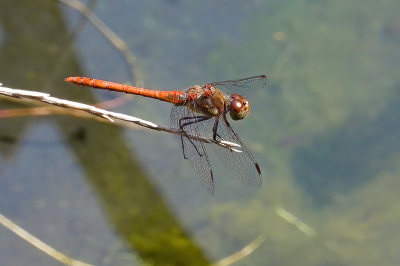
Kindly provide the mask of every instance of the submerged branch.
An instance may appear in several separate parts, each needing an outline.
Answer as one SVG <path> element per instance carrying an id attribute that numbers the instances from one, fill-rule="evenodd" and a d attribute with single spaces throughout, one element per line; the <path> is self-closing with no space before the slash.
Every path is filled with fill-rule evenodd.
<path id="1" fill-rule="evenodd" d="M 74 266 L 93 266 L 93 265 L 78 261 L 70 258 L 49 246 L 29 233 L 5 217 L 0 213 L 0 223 L 13 232 L 34 246 L 55 259 L 67 265 Z"/>
<path id="2" fill-rule="evenodd" d="M 259 247 L 266 239 L 267 238 L 263 235 L 259 235 L 259 236 L 243 249 L 225 258 L 214 264 L 211 265 L 214 266 L 227 266 L 232 264 L 248 256 L 249 255 Z"/>
<path id="3" fill-rule="evenodd" d="M 87 7 L 84 3 L 76 0 L 58 0 L 61 2 L 77 10 L 83 14 L 114 46 L 118 49 L 128 64 L 131 66 L 133 75 L 135 79 L 135 85 L 139 87 L 143 87 L 143 73 L 137 65 L 137 60 L 135 56 L 131 53 L 128 47 L 124 41 L 120 38 L 99 18 L 91 11 Z"/>
<path id="4" fill-rule="evenodd" d="M 285 220 L 294 225 L 301 231 L 303 232 L 310 237 L 312 237 L 316 235 L 316 234 L 315 230 L 303 222 L 298 218 L 290 213 L 284 209 L 280 207 L 276 207 L 276 213 Z"/>

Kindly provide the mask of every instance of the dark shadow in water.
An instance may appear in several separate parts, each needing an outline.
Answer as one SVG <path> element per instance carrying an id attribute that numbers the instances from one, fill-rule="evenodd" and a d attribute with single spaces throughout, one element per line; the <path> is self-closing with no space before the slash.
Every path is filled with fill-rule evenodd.
<path id="1" fill-rule="evenodd" d="M 116 230 L 142 259 L 151 261 L 155 265 L 209 265 L 202 252 L 184 231 L 181 225 L 142 170 L 122 136 L 120 128 L 115 125 L 67 116 L 46 117 L 57 124 L 65 139 L 69 144 L 74 155 L 81 165 L 88 179 L 97 193 L 106 215 Z M 82 74 L 75 56 L 59 7 L 60 3 L 56 1 L 43 0 L 39 1 L 1 1 L 0 6 L 0 15 L 4 36 L 0 56 L 0 80 L 9 87 L 48 92 L 56 97 L 88 103 L 95 103 L 91 90 L 69 85 L 63 79 L 68 76 Z M 12 160 L 22 132 L 35 119 L 29 118 L 18 118 L 0 119 L 1 136 L 12 136 L 15 145 L 10 144 L 11 139 L 5 138 L 0 144 L 0 153 Z M 22 105 L 4 99 L 0 103 L 2 109 L 11 108 L 18 108 Z M 68 173 L 59 173 L 58 178 L 68 178 Z M 14 265 L 23 265 L 23 254 L 20 263 L 15 261 Z M 57 173 L 57 165 L 51 165 L 52 169 Z M 33 259 L 31 254 L 25 254 L 32 260 Z M 37 167 L 49 167 L 44 164 Z M 98 258 L 105 254 L 98 254 Z M 38 253 L 38 257 L 43 255 Z"/>
<path id="2" fill-rule="evenodd" d="M 304 190 L 313 196 L 316 204 L 322 206 L 328 204 L 332 201 L 335 194 L 342 194 L 347 193 L 376 177 L 379 172 L 386 171 L 390 171 L 396 163 L 396 159 L 391 159 L 399 155 L 400 149 L 400 93 L 392 97 L 385 110 L 372 121 L 368 122 L 364 122 L 356 116 L 352 118 L 340 128 L 332 132 L 327 132 L 322 135 L 315 137 L 315 140 L 305 147 L 299 147 L 294 150 L 291 160 L 291 166 L 298 184 L 302 186 Z"/>

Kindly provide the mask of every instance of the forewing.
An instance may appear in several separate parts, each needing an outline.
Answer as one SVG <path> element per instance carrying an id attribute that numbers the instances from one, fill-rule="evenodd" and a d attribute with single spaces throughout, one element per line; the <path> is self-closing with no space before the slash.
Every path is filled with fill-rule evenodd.
<path id="1" fill-rule="evenodd" d="M 235 174 L 238 179 L 248 186 L 256 189 L 260 188 L 262 183 L 261 178 L 261 172 L 258 163 L 245 145 L 233 130 L 227 121 L 222 116 L 219 120 L 217 131 L 218 135 L 217 140 L 222 140 L 232 142 L 241 146 L 233 148 L 241 152 L 238 152 L 227 149 L 215 144 L 211 145 L 220 160 L 229 170 Z"/>
<path id="2" fill-rule="evenodd" d="M 197 174 L 202 184 L 207 191 L 211 196 L 214 196 L 215 192 L 214 184 L 213 179 L 213 175 L 210 162 L 205 148 L 203 143 L 199 141 L 193 139 L 189 139 L 184 136 L 174 134 L 174 136 L 179 143 L 183 151 L 184 158 L 188 160 L 191 166 Z M 190 122 L 194 122 L 195 117 L 199 115 L 194 112 L 190 109 L 185 106 L 174 106 L 171 111 L 170 118 L 170 126 L 173 128 L 179 129 L 180 125 L 180 120 L 183 119 L 181 123 Z M 198 123 L 192 123 L 184 127 L 186 134 L 194 136 L 201 136 L 200 129 L 199 131 Z M 186 119 L 192 117 L 192 120 Z"/>
<path id="3" fill-rule="evenodd" d="M 264 75 L 258 75 L 260 76 L 256 76 L 248 78 L 243 79 L 233 80 L 218 82 L 211 83 L 211 85 L 218 89 L 219 89 L 230 95 L 233 94 L 238 94 L 245 98 L 261 90 L 266 86 L 267 82 L 267 77 Z"/>

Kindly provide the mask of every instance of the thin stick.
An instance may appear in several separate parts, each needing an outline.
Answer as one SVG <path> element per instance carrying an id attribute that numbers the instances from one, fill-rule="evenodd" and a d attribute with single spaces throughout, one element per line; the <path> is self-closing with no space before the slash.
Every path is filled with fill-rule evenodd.
<path id="1" fill-rule="evenodd" d="M 120 52 L 127 62 L 132 68 L 133 76 L 135 77 L 136 83 L 135 85 L 139 87 L 143 87 L 143 76 L 142 72 L 138 66 L 137 68 L 137 61 L 135 56 L 130 52 L 128 47 L 124 41 L 120 38 L 103 22 L 92 12 L 88 9 L 86 5 L 76 0 L 58 0 L 61 2 L 79 11 L 100 31 Z"/>
<path id="2" fill-rule="evenodd" d="M 243 249 L 225 258 L 214 264 L 212 265 L 215 266 L 227 266 L 232 264 L 242 259 L 250 254 L 262 244 L 266 239 L 264 235 L 259 235 L 259 236 Z"/>
<path id="3" fill-rule="evenodd" d="M 220 146 L 228 149 L 235 152 L 242 152 L 236 148 L 241 146 L 238 144 L 226 141 L 218 141 L 208 138 L 184 134 L 181 130 L 162 126 L 153 123 L 142 119 L 127 115 L 119 113 L 109 111 L 102 109 L 89 105 L 57 98 L 53 97 L 49 94 L 38 92 L 22 90 L 13 89 L 5 87 L 0 86 L 0 95 L 21 99 L 25 98 L 43 102 L 60 107 L 80 110 L 110 121 L 114 122 L 113 118 L 133 123 L 143 127 L 158 131 L 162 131 L 184 136 L 206 143 L 214 143 Z"/>
<path id="4" fill-rule="evenodd" d="M 78 261 L 68 257 L 49 246 L 29 233 L 5 217 L 0 213 L 0 223 L 23 239 L 42 251 L 57 260 L 67 265 L 76 266 L 93 266 L 93 265 Z"/>
<path id="5" fill-rule="evenodd" d="M 276 213 L 285 220 L 294 225 L 300 230 L 310 237 L 316 236 L 315 235 L 316 233 L 314 229 L 313 229 L 309 226 L 301 221 L 301 220 L 290 213 L 284 209 L 280 207 L 276 207 Z"/>

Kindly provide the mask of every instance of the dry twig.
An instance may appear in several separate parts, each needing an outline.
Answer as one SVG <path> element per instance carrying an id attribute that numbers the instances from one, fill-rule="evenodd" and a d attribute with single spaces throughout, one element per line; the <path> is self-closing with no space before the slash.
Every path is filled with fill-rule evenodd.
<path id="1" fill-rule="evenodd" d="M 170 128 L 158 125 L 148 121 L 142 119 L 127 115 L 119 113 L 109 111 L 102 109 L 89 105 L 80 103 L 52 97 L 49 94 L 38 92 L 22 90 L 8 88 L 6 87 L 2 87 L 0 82 L 0 95 L 2 95 L 19 99 L 23 99 L 23 98 L 36 100 L 53 105 L 65 108 L 77 109 L 91 114 L 104 119 L 114 122 L 113 118 L 133 123 L 143 127 L 158 131 L 162 131 L 172 133 L 172 134 L 183 135 L 196 140 L 206 143 L 214 143 L 220 146 L 228 149 L 235 152 L 242 152 L 234 147 L 240 147 L 240 145 L 235 143 L 224 141 L 218 141 L 211 139 L 203 137 L 188 135 L 178 129 Z"/>

